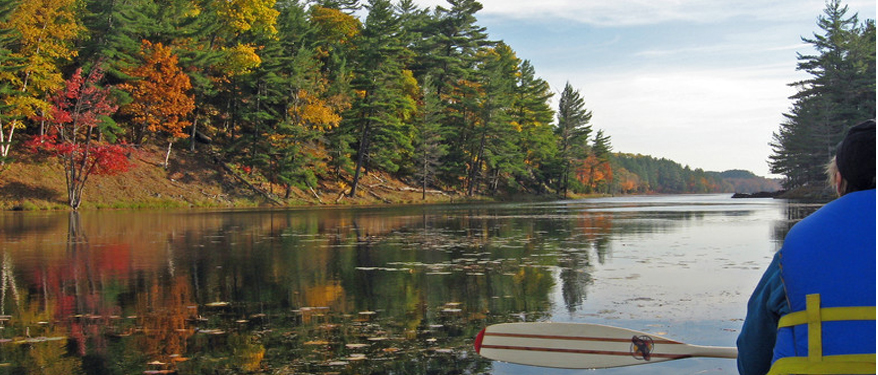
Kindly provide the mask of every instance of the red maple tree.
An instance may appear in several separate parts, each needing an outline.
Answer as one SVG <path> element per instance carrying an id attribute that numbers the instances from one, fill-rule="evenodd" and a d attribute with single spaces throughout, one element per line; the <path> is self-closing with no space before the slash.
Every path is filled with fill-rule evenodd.
<path id="1" fill-rule="evenodd" d="M 104 140 L 108 134 L 101 134 L 100 125 L 113 121 L 109 118 L 118 108 L 114 101 L 109 87 L 101 87 L 99 83 L 105 74 L 98 64 L 87 76 L 83 76 L 81 68 L 77 69 L 73 76 L 65 82 L 65 87 L 50 98 L 51 106 L 48 120 L 51 125 L 46 135 L 34 137 L 25 145 L 34 152 L 42 152 L 57 159 L 65 169 L 65 173 L 69 205 L 74 210 L 78 209 L 82 201 L 82 192 L 90 175 L 111 175 L 127 171 L 131 165 L 128 158 L 129 150 L 124 144 L 112 144 Z"/>

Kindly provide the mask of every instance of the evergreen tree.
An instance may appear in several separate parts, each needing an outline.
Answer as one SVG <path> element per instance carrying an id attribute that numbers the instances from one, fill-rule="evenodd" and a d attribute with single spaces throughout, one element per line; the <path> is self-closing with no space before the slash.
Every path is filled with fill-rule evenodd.
<path id="1" fill-rule="evenodd" d="M 395 172 L 399 169 L 400 157 L 411 151 L 410 131 L 405 121 L 415 111 L 415 103 L 413 97 L 417 95 L 417 84 L 410 72 L 405 69 L 404 63 L 409 55 L 408 51 L 403 45 L 399 36 L 399 18 L 393 13 L 393 9 L 389 0 L 370 0 L 366 6 L 369 12 L 361 37 L 357 41 L 358 51 L 352 86 L 357 94 L 350 112 L 345 118 L 351 129 L 356 129 L 358 149 L 353 179 L 349 196 L 355 196 L 361 173 L 365 173 L 373 165 L 389 172 Z"/>
<path id="2" fill-rule="evenodd" d="M 557 115 L 557 125 L 555 129 L 555 133 L 559 140 L 558 155 L 560 166 L 560 174 L 557 178 L 558 190 L 563 196 L 567 194 L 577 160 L 582 160 L 587 156 L 588 146 L 587 142 L 592 130 L 590 124 L 592 113 L 585 108 L 585 103 L 579 92 L 568 81 L 559 99 L 559 107 Z"/>
<path id="3" fill-rule="evenodd" d="M 448 152 L 443 160 L 438 177 L 449 186 L 458 186 L 462 183 L 464 189 L 468 189 L 477 170 L 472 164 L 473 158 L 468 147 L 479 140 L 475 132 L 478 111 L 480 83 L 476 77 L 477 53 L 484 48 L 490 47 L 493 43 L 488 41 L 485 28 L 477 25 L 476 13 L 482 9 L 482 5 L 474 0 L 449 0 L 450 8 L 437 6 L 424 29 L 423 42 L 414 49 L 418 55 L 412 68 L 418 78 L 430 75 L 435 81 L 436 93 L 446 105 L 443 123 L 443 137 L 449 146 Z"/>
<path id="4" fill-rule="evenodd" d="M 533 192 L 542 193 L 549 184 L 551 162 L 556 156 L 557 144 L 551 125 L 554 113 L 550 106 L 549 101 L 553 95 L 547 82 L 537 77 L 533 66 L 527 59 L 521 62 L 518 81 L 514 95 L 514 100 L 510 113 L 513 126 L 519 128 L 519 148 L 524 154 L 524 175 L 519 177 L 523 186 Z"/>
<path id="5" fill-rule="evenodd" d="M 137 64 L 137 55 L 140 50 L 141 41 L 150 31 L 155 21 L 148 15 L 155 14 L 155 7 L 160 6 L 151 0 L 87 0 L 83 12 L 83 23 L 87 30 L 88 40 L 83 44 L 80 59 L 85 67 L 100 61 L 108 76 L 106 78 L 111 84 L 130 79 L 123 71 L 131 68 Z"/>
<path id="6" fill-rule="evenodd" d="M 823 15 L 818 18 L 818 26 L 823 32 L 801 40 L 814 46 L 816 55 L 799 55 L 797 68 L 810 74 L 812 78 L 792 84 L 798 88 L 791 113 L 785 115 L 786 119 L 774 136 L 771 144 L 773 151 L 769 162 L 772 172 L 786 176 L 785 187 L 790 188 L 814 184 L 822 184 L 824 166 L 834 154 L 836 145 L 842 138 L 848 127 L 875 116 L 875 46 L 874 21 L 867 21 L 864 27 L 860 25 L 857 15 L 847 16 L 848 6 L 842 6 L 839 0 L 831 0 L 827 4 Z"/>
<path id="7" fill-rule="evenodd" d="M 477 25 L 477 20 L 475 14 L 483 8 L 482 4 L 474 0 L 448 0 L 451 8 L 437 6 L 433 16 L 426 28 L 425 41 L 419 54 L 423 57 L 418 65 L 413 69 L 418 77 L 429 75 L 433 76 L 437 85 L 436 90 L 439 95 L 448 95 L 460 81 L 470 75 L 475 62 L 476 52 L 483 48 L 492 44 L 487 39 L 486 28 Z"/>
<path id="8" fill-rule="evenodd" d="M 315 6 L 310 7 L 308 14 L 310 24 L 313 29 L 307 33 L 307 38 L 302 42 L 314 51 L 319 67 L 323 87 L 320 94 L 332 108 L 341 113 L 349 109 L 354 96 L 351 88 L 352 72 L 350 60 L 353 56 L 355 40 L 362 30 L 362 25 L 358 19 L 337 9 Z M 328 156 L 328 166 L 337 179 L 343 178 L 343 173 L 353 173 L 354 165 L 352 158 L 356 152 L 350 146 L 357 139 L 354 134 L 341 127 L 336 127 L 326 134 L 325 143 Z"/>
<path id="9" fill-rule="evenodd" d="M 524 175 L 525 171 L 525 155 L 519 148 L 519 139 L 520 127 L 512 121 L 510 110 L 513 106 L 518 82 L 520 61 L 510 47 L 501 41 L 494 47 L 479 54 L 481 60 L 477 66 L 476 82 L 480 84 L 475 112 L 472 141 L 470 147 L 472 158 L 467 188 L 468 195 L 472 195 L 478 191 L 481 180 L 485 178 L 488 191 L 496 193 L 501 186 L 519 188 L 514 177 Z"/>
<path id="10" fill-rule="evenodd" d="M 422 192 L 422 199 L 426 199 L 426 192 L 428 185 L 432 183 L 441 159 L 447 152 L 447 147 L 442 141 L 441 129 L 442 111 L 442 104 L 433 87 L 431 78 L 427 76 L 422 86 L 422 101 L 416 124 L 415 160 L 416 164 L 414 174 L 421 186 Z"/>
<path id="11" fill-rule="evenodd" d="M 258 72 L 264 85 L 261 102 L 269 107 L 265 110 L 272 114 L 273 120 L 264 137 L 266 157 L 261 161 L 261 166 L 266 169 L 269 180 L 285 187 L 284 197 L 289 198 L 294 186 L 305 189 L 315 189 L 318 185 L 318 178 L 327 173 L 325 133 L 338 126 L 341 117 L 334 108 L 321 98 L 325 89 L 315 49 L 310 46 L 306 36 L 314 30 L 308 20 L 306 10 L 295 1 L 278 3 L 279 15 L 277 19 L 278 37 L 265 40 L 264 59 Z"/>
<path id="12" fill-rule="evenodd" d="M 339 10 L 344 11 L 348 13 L 353 13 L 358 10 L 362 7 L 359 2 L 359 0 L 320 0 L 316 2 L 320 6 L 326 8 Z"/>

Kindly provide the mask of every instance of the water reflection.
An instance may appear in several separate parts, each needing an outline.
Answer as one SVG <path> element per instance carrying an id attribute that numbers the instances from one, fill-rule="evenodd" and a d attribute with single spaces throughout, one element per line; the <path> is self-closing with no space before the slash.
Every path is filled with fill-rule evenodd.
<path id="1" fill-rule="evenodd" d="M 557 203 L 269 211 L 18 213 L 0 215 L 0 350 L 0 374 L 265 373 L 476 373 L 506 371 L 472 353 L 472 338 L 485 324 L 556 319 L 608 321 L 627 314 L 633 322 L 642 320 L 636 311 L 648 307 L 654 316 L 688 297 L 651 291 L 652 286 L 674 284 L 660 272 L 686 277 L 687 272 L 746 272 L 754 275 L 771 251 L 740 251 L 756 242 L 774 248 L 771 238 L 750 234 L 750 228 L 772 228 L 776 243 L 789 216 L 807 210 L 778 202 L 735 202 L 715 196 L 606 199 Z M 714 243 L 732 253 L 719 252 L 701 240 L 725 229 L 745 242 Z"/>

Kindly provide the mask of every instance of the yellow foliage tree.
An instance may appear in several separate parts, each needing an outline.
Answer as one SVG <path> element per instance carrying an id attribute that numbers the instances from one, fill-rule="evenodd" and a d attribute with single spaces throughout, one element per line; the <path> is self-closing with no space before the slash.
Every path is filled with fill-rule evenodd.
<path id="1" fill-rule="evenodd" d="M 263 35 L 277 35 L 276 20 L 279 13 L 274 7 L 276 0 L 217 0 L 213 2 L 217 9 L 217 15 L 219 16 L 221 24 L 225 25 L 231 28 L 233 33 L 237 34 L 249 31 Z"/>
<path id="2" fill-rule="evenodd" d="M 256 48 L 251 44 L 238 44 L 229 48 L 223 48 L 226 59 L 219 63 L 217 68 L 228 76 L 235 76 L 250 73 L 262 63 L 262 59 L 256 52 Z"/>
<path id="3" fill-rule="evenodd" d="M 330 106 L 323 100 L 310 94 L 304 90 L 299 90 L 297 94 L 297 100 L 294 101 L 294 105 L 288 111 L 294 123 L 313 130 L 324 131 L 330 130 L 338 126 L 342 119 L 340 115 Z"/>
<path id="4" fill-rule="evenodd" d="M 320 6 L 312 6 L 310 14 L 311 22 L 318 28 L 320 36 L 327 42 L 344 44 L 356 35 L 360 33 L 362 26 L 360 21 L 355 17 L 336 9 L 322 7 Z"/>
<path id="5" fill-rule="evenodd" d="M 10 149 L 12 139 L 16 130 L 26 127 L 22 119 L 44 117 L 50 105 L 45 99 L 47 94 L 62 88 L 64 81 L 59 66 L 59 62 L 68 61 L 77 55 L 77 51 L 73 48 L 73 40 L 84 30 L 75 13 L 77 0 L 29 0 L 20 2 L 8 21 L 0 23 L 0 29 L 15 30 L 19 37 L 12 47 L 9 62 L 16 66 L 7 66 L 0 70 L 0 84 L 8 85 L 16 94 L 0 98 L 0 102 L 10 108 L 4 115 L 14 119 L 7 124 L 0 124 L 0 157 L 6 157 Z"/>

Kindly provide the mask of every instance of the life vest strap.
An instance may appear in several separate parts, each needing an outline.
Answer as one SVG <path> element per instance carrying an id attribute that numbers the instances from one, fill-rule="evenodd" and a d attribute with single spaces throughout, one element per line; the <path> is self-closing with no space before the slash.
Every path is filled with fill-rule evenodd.
<path id="1" fill-rule="evenodd" d="M 808 325 L 808 357 L 787 357 L 776 360 L 769 371 L 768 375 L 805 374 L 876 374 L 876 354 L 857 354 L 824 356 L 822 348 L 822 323 L 827 321 L 876 320 L 876 310 L 875 306 L 859 307 L 843 307 L 821 308 L 820 294 L 811 294 L 806 296 L 806 310 L 788 314 L 780 318 L 778 328 L 790 327 L 798 325 Z"/>
<path id="2" fill-rule="evenodd" d="M 876 307 L 872 306 L 861 306 L 859 307 L 846 307 L 824 308 L 820 309 L 820 314 L 823 322 L 830 321 L 859 320 L 876 320 Z M 780 318 L 778 328 L 790 327 L 808 323 L 806 310 L 787 314 Z"/>
<path id="3" fill-rule="evenodd" d="M 815 362 L 806 357 L 787 357 L 779 359 L 773 364 L 767 375 L 814 374 L 816 375 L 833 374 L 876 374 L 876 354 L 860 354 L 858 355 L 843 355 L 823 356 L 821 362 Z"/>

